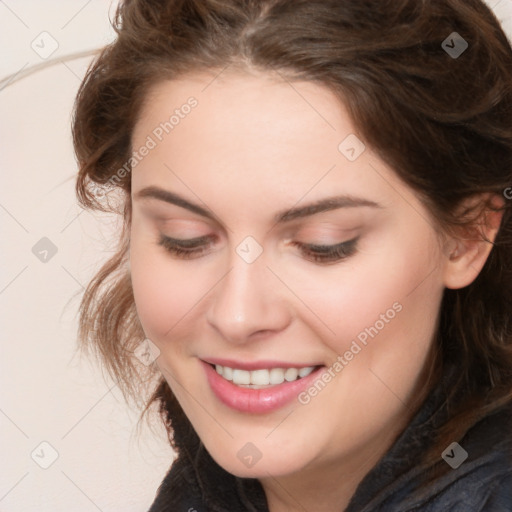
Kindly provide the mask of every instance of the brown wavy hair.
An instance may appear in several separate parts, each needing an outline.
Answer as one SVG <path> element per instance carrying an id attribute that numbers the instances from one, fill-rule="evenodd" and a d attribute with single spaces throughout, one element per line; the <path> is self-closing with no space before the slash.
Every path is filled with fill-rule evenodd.
<path id="1" fill-rule="evenodd" d="M 119 5 L 113 23 L 117 36 L 90 65 L 76 98 L 72 131 L 79 168 L 76 189 L 79 202 L 86 208 L 113 212 L 122 216 L 123 224 L 115 255 L 108 260 L 87 287 L 80 306 L 79 345 L 84 351 L 94 350 L 127 399 L 145 404 L 140 420 L 156 404 L 171 444 L 179 452 L 187 450 L 196 434 L 164 379 L 153 366 L 144 367 L 133 354 L 144 335 L 136 313 L 128 266 L 129 232 L 131 219 L 130 172 L 118 172 L 130 159 L 132 134 L 150 85 L 197 71 L 247 70 L 276 71 L 286 80 L 308 80 L 329 88 L 348 108 L 354 124 L 367 143 L 418 195 L 435 220 L 439 232 L 475 239 L 483 238 L 476 224 L 484 210 L 496 208 L 484 199 L 461 212 L 460 207 L 471 197 L 507 196 L 512 184 L 512 48 L 492 11 L 479 0 L 127 0 Z M 440 319 L 427 374 L 432 388 L 449 363 L 458 364 L 457 380 L 447 394 L 448 420 L 436 433 L 436 440 L 425 453 L 425 465 L 436 463 L 445 447 L 462 436 L 478 420 L 512 402 L 512 235 L 511 200 L 505 200 L 500 228 L 487 261 L 477 278 L 463 289 L 445 289 L 441 305 Z M 443 41 L 456 30 L 468 44 L 467 50 L 455 59 L 442 48 Z M 113 187 L 120 193 L 116 204 L 102 196 Z"/>

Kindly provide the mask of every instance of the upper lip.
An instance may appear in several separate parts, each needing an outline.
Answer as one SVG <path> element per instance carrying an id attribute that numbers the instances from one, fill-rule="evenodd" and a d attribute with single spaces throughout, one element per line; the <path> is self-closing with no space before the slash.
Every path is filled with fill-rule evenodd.
<path id="1" fill-rule="evenodd" d="M 322 363 L 298 363 L 270 360 L 244 361 L 239 361 L 231 359 L 217 358 L 202 358 L 203 361 L 210 364 L 245 370 L 249 371 L 261 369 L 284 368 L 282 369 L 291 368 L 302 368 L 314 366 L 322 366 Z"/>

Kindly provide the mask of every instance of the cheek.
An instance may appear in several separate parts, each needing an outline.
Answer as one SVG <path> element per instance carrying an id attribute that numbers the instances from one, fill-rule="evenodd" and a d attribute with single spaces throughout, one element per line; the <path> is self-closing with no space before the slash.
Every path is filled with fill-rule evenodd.
<path id="1" fill-rule="evenodd" d="M 359 338 L 363 343 L 374 338 L 395 338 L 395 346 L 416 333 L 416 338 L 424 330 L 426 334 L 430 334 L 434 317 L 438 308 L 443 288 L 438 273 L 432 272 L 436 267 L 436 259 L 427 233 L 421 242 L 411 240 L 397 248 L 395 244 L 382 244 L 380 248 L 360 255 L 356 262 L 340 266 L 338 270 L 321 275 L 316 273 L 313 279 L 304 275 L 297 285 L 296 292 L 319 317 L 323 325 L 330 329 L 321 328 L 322 332 L 328 334 L 322 338 L 336 353 L 341 354 L 348 349 L 352 341 Z M 400 239 L 397 235 L 393 240 Z"/>
<path id="2" fill-rule="evenodd" d="M 187 323 L 188 316 L 197 302 L 206 291 L 199 281 L 193 278 L 188 271 L 184 272 L 183 267 L 170 259 L 160 247 L 151 247 L 148 242 L 144 242 L 132 239 L 130 250 L 130 263 L 133 292 L 138 316 L 147 336 L 156 343 L 162 343 L 176 336 Z"/>

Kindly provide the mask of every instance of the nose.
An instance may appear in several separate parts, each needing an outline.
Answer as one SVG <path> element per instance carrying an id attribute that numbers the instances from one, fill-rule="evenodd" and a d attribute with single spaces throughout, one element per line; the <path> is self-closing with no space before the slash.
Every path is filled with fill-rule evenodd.
<path id="1" fill-rule="evenodd" d="M 248 263 L 241 258 L 233 250 L 233 256 L 230 261 L 230 270 L 214 289 L 207 312 L 207 321 L 226 341 L 235 344 L 241 344 L 261 336 L 274 334 L 283 330 L 289 325 L 291 318 L 290 310 L 285 297 L 285 289 L 276 277 L 267 267 L 262 254 L 255 262 Z"/>

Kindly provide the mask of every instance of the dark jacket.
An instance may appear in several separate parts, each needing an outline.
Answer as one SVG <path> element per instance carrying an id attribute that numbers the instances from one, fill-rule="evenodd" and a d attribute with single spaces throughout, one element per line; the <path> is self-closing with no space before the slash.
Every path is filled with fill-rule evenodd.
<path id="1" fill-rule="evenodd" d="M 447 375 L 429 395 L 411 421 L 389 450 L 359 484 L 345 512 L 512 512 L 512 404 L 488 416 L 473 426 L 458 443 L 467 453 L 467 458 L 455 469 L 451 469 L 421 491 L 415 490 L 421 471 L 415 463 L 432 438 L 433 429 L 444 421 L 446 413 L 444 406 L 443 391 L 450 382 Z M 262 486 L 257 479 L 238 478 L 228 473 L 219 466 L 200 443 L 193 452 L 183 453 L 172 465 L 160 486 L 155 500 L 148 512 L 268 512 L 268 507 Z M 447 464 L 446 460 L 456 460 L 462 452 L 456 445 L 454 450 L 447 450 L 444 461 L 440 456 L 439 464 Z M 344 512 L 340 509 L 332 512 Z"/>

